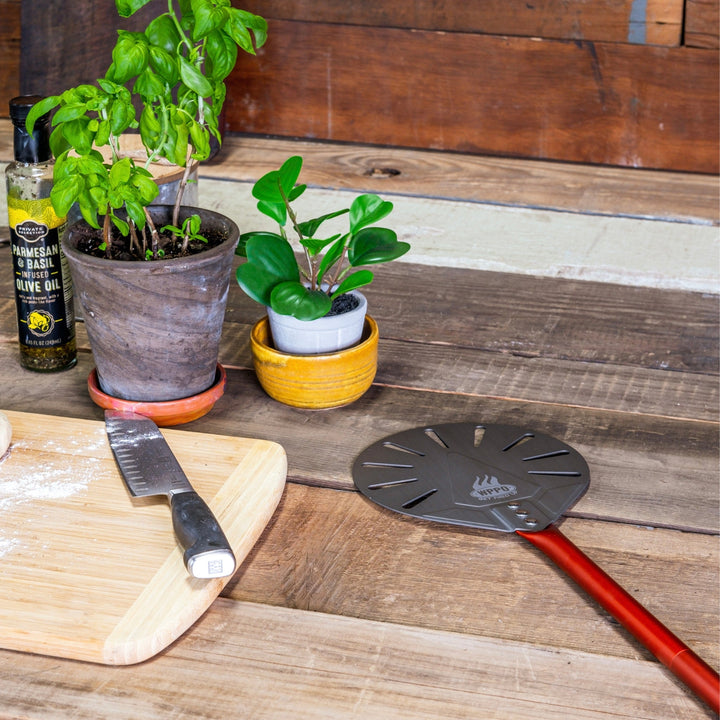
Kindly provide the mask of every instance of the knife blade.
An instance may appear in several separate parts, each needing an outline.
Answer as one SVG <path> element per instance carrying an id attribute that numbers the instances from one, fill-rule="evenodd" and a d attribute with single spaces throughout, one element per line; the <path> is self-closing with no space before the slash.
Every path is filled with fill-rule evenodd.
<path id="1" fill-rule="evenodd" d="M 106 430 L 114 457 L 130 494 L 137 497 L 157 495 L 166 495 L 170 503 L 174 531 L 184 550 L 184 563 L 189 573 L 196 578 L 213 578 L 230 576 L 234 571 L 236 564 L 234 554 L 217 520 L 208 506 L 193 488 L 156 424 L 149 418 L 132 412 L 113 410 L 105 410 Z"/>

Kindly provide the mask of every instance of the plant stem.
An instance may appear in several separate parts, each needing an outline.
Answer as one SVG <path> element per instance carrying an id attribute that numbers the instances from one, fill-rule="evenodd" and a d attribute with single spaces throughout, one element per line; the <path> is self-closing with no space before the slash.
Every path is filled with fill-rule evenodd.
<path id="1" fill-rule="evenodd" d="M 279 183 L 278 184 L 280 193 L 287 210 L 288 216 L 294 229 L 300 240 L 300 244 L 303 249 L 307 266 L 309 270 L 309 274 L 301 269 L 302 273 L 310 283 L 310 289 L 314 292 L 317 288 L 317 262 L 314 262 L 309 253 L 308 249 L 302 243 L 303 235 L 298 225 L 297 218 L 290 204 L 290 202 Z"/>
<path id="2" fill-rule="evenodd" d="M 154 224 L 149 211 L 147 207 L 143 208 L 145 214 L 147 223 L 150 228 L 151 232 L 151 250 L 153 258 L 156 259 L 158 255 L 159 243 L 159 236 L 156 228 Z"/>
<path id="3" fill-rule="evenodd" d="M 111 249 L 111 223 L 110 214 L 111 213 L 107 212 L 104 217 L 103 228 L 103 241 L 105 244 L 105 249 L 106 257 L 109 258 L 111 257 L 110 247 Z"/>

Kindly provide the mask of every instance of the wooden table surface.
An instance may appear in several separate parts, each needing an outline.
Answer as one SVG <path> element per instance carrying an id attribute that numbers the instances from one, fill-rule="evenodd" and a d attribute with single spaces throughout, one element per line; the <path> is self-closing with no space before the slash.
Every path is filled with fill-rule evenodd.
<path id="1" fill-rule="evenodd" d="M 518 536 L 427 523 L 395 515 L 370 504 L 352 488 L 351 464 L 362 448 L 387 434 L 425 424 L 466 421 L 516 424 L 554 435 L 582 452 L 591 469 L 591 488 L 561 522 L 562 531 L 713 667 L 719 666 L 718 299 L 716 295 L 396 262 L 381 269 L 367 295 L 381 335 L 377 378 L 367 394 L 349 407 L 328 411 L 302 411 L 278 404 L 263 394 L 250 367 L 249 330 L 264 311 L 231 287 L 220 357 L 228 372 L 227 392 L 207 416 L 184 427 L 194 431 L 269 439 L 283 444 L 289 459 L 288 483 L 279 508 L 246 562 L 206 614 L 165 652 L 137 666 L 113 667 L 0 650 L 0 718 L 144 719 L 155 718 L 400 718 L 697 719 L 714 715 L 614 621 L 536 550 Z M 103 414 L 87 395 L 86 378 L 94 364 L 82 323 L 78 324 L 79 356 L 77 367 L 59 374 L 38 375 L 19 368 L 9 248 L 0 244 L 0 408 L 100 420 Z"/>

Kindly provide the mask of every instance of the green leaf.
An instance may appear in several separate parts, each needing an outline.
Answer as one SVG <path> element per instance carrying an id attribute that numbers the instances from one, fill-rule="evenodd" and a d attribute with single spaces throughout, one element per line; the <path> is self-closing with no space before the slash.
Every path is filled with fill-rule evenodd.
<path id="1" fill-rule="evenodd" d="M 134 119 L 134 107 L 130 105 L 120 98 L 116 98 L 113 102 L 109 114 L 110 130 L 113 135 L 118 136 L 128 128 Z"/>
<path id="2" fill-rule="evenodd" d="M 298 180 L 302 168 L 303 160 L 301 156 L 292 156 L 285 161 L 278 171 L 278 181 L 286 197 L 290 196 Z"/>
<path id="3" fill-rule="evenodd" d="M 35 122 L 41 117 L 52 110 L 54 108 L 61 102 L 61 96 L 49 96 L 40 101 L 32 106 L 26 119 L 26 129 L 31 134 L 33 130 Z"/>
<path id="4" fill-rule="evenodd" d="M 126 203 L 126 208 L 129 216 L 138 227 L 142 228 L 145 223 L 145 216 L 142 204 L 139 203 L 133 200 L 128 200 Z"/>
<path id="5" fill-rule="evenodd" d="M 95 134 L 94 144 L 98 147 L 102 147 L 108 143 L 111 131 L 110 124 L 108 120 L 104 120 L 99 123 L 98 128 Z"/>
<path id="6" fill-rule="evenodd" d="M 354 236 L 348 247 L 348 259 L 352 267 L 387 262 L 394 260 L 408 252 L 410 245 L 405 242 L 399 242 L 395 232 L 386 228 L 371 227 L 363 229 Z"/>
<path id="7" fill-rule="evenodd" d="M 148 40 L 152 45 L 162 49 L 173 56 L 177 53 L 177 49 L 181 42 L 181 37 L 171 17 L 167 13 L 157 17 L 150 22 L 146 29 L 145 34 Z"/>
<path id="8" fill-rule="evenodd" d="M 114 68 L 113 75 L 113 80 L 117 83 L 122 85 L 131 78 L 140 74 L 148 64 L 149 56 L 148 40 L 143 33 L 130 32 L 118 29 L 118 39 L 112 53 L 113 64 Z"/>
<path id="9" fill-rule="evenodd" d="M 267 23 L 264 18 L 236 8 L 229 8 L 229 20 L 225 26 L 225 30 L 237 45 L 250 54 L 257 54 L 253 44 L 253 39 L 257 48 L 261 47 L 265 43 L 267 36 Z"/>
<path id="10" fill-rule="evenodd" d="M 135 13 L 138 10 L 146 5 L 151 0 L 116 0 L 116 8 L 120 17 L 129 17 Z"/>
<path id="11" fill-rule="evenodd" d="M 283 193 L 287 198 L 291 195 L 297 182 L 302 166 L 302 157 L 294 156 L 287 159 L 279 169 L 268 173 L 260 178 L 253 186 L 252 194 L 259 200 L 269 203 L 283 203 Z"/>
<path id="12" fill-rule="evenodd" d="M 110 170 L 109 175 L 109 180 L 111 187 L 116 188 L 124 185 L 130 178 L 132 170 L 132 162 L 130 158 L 123 158 L 114 164 Z"/>
<path id="13" fill-rule="evenodd" d="M 159 189 L 155 181 L 150 177 L 149 177 L 136 173 L 133 175 L 132 182 L 133 186 L 137 189 L 139 196 L 144 205 L 148 205 L 156 198 L 159 193 Z"/>
<path id="14" fill-rule="evenodd" d="M 208 72 L 211 77 L 217 82 L 222 82 L 230 73 L 234 67 L 237 59 L 237 47 L 231 38 L 220 30 L 214 30 L 207 36 L 205 48 Z"/>
<path id="15" fill-rule="evenodd" d="M 307 249 L 308 253 L 311 257 L 315 257 L 326 247 L 340 237 L 340 233 L 326 239 L 304 238 L 300 240 L 301 245 Z"/>
<path id="16" fill-rule="evenodd" d="M 77 200 L 84 188 L 84 184 L 81 178 L 76 175 L 69 176 L 54 184 L 50 195 L 53 206 L 59 216 L 63 217 L 67 216 L 72 206 Z"/>
<path id="17" fill-rule="evenodd" d="M 351 232 L 355 233 L 361 229 L 380 220 L 388 215 L 393 210 L 393 204 L 387 201 L 383 201 L 380 197 L 374 194 L 366 194 L 357 197 L 353 202 L 350 209 L 350 226 Z"/>
<path id="18" fill-rule="evenodd" d="M 123 220 L 112 213 L 111 216 L 111 220 L 121 233 L 122 235 L 127 236 L 129 233 L 129 227 L 128 223 Z"/>
<path id="19" fill-rule="evenodd" d="M 64 134 L 64 126 L 61 125 L 54 128 L 50 135 L 50 148 L 52 153 L 56 158 L 59 157 L 71 147 Z"/>
<path id="20" fill-rule="evenodd" d="M 151 45 L 149 49 L 150 64 L 153 69 L 169 86 L 175 86 L 179 76 L 178 65 L 174 56 L 162 47 Z"/>
<path id="21" fill-rule="evenodd" d="M 237 280 L 241 287 L 251 298 L 264 305 L 269 305 L 272 289 L 279 283 L 292 280 L 299 281 L 299 269 L 291 246 L 286 240 L 277 234 L 264 232 L 259 232 L 242 235 L 241 242 L 244 246 L 248 261 L 239 267 L 236 274 Z"/>
<path id="22" fill-rule="evenodd" d="M 196 42 L 207 36 L 213 31 L 223 26 L 229 18 L 228 11 L 225 7 L 217 7 L 209 0 L 192 0 L 191 5 L 195 21 L 192 34 L 193 41 Z"/>
<path id="23" fill-rule="evenodd" d="M 65 138 L 70 145 L 81 155 L 86 155 L 91 151 L 94 137 L 88 126 L 88 118 L 82 117 L 65 123 L 59 126 Z"/>
<path id="24" fill-rule="evenodd" d="M 138 76 L 133 88 L 134 92 L 141 96 L 144 101 L 150 102 L 164 95 L 165 89 L 165 83 L 158 74 L 154 72 L 148 67 Z"/>
<path id="25" fill-rule="evenodd" d="M 291 316 L 303 321 L 308 321 L 320 318 L 327 314 L 332 306 L 332 302 L 326 294 L 319 290 L 310 290 L 297 281 L 287 281 L 274 286 L 271 295 L 270 307 L 278 313 Z"/>
<path id="26" fill-rule="evenodd" d="M 208 97 L 212 95 L 213 90 L 212 86 L 206 77 L 193 65 L 182 56 L 178 56 L 180 71 L 180 77 L 183 83 L 186 85 L 201 97 Z"/>
<path id="27" fill-rule="evenodd" d="M 195 150 L 192 154 L 193 158 L 200 161 L 204 160 L 208 158 L 211 150 L 208 130 L 195 121 L 194 120 L 190 126 L 190 137 Z"/>
<path id="28" fill-rule="evenodd" d="M 318 283 L 322 283 L 325 275 L 328 271 L 342 256 L 349 235 L 347 234 L 343 236 L 328 249 L 321 262 L 318 269 L 317 279 Z"/>
<path id="29" fill-rule="evenodd" d="M 311 237 L 315 235 L 322 224 L 323 223 L 328 220 L 345 214 L 349 212 L 349 209 L 344 209 L 342 210 L 336 211 L 308 221 L 299 224 L 298 226 L 303 235 L 307 237 Z"/>
<path id="30" fill-rule="evenodd" d="M 283 202 L 278 203 L 262 201 L 262 200 L 257 203 L 257 207 L 260 212 L 279 223 L 279 225 L 284 226 L 287 221 L 287 212 L 286 207 Z"/>
<path id="31" fill-rule="evenodd" d="M 372 272 L 368 270 L 359 270 L 349 275 L 344 279 L 333 293 L 332 298 L 370 284 L 373 281 L 374 277 Z"/>

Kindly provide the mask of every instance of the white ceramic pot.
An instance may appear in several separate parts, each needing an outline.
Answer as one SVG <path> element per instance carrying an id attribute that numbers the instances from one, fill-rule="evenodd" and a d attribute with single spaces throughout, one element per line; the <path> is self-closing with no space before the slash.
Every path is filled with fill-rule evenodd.
<path id="1" fill-rule="evenodd" d="M 281 352 L 297 355 L 305 355 L 330 353 L 353 346 L 359 342 L 362 335 L 367 307 L 367 299 L 359 292 L 353 290 L 350 294 L 356 297 L 361 302 L 354 310 L 337 315 L 327 316 L 310 321 L 302 321 L 290 316 L 278 314 L 268 307 L 267 310 L 273 347 Z"/>

